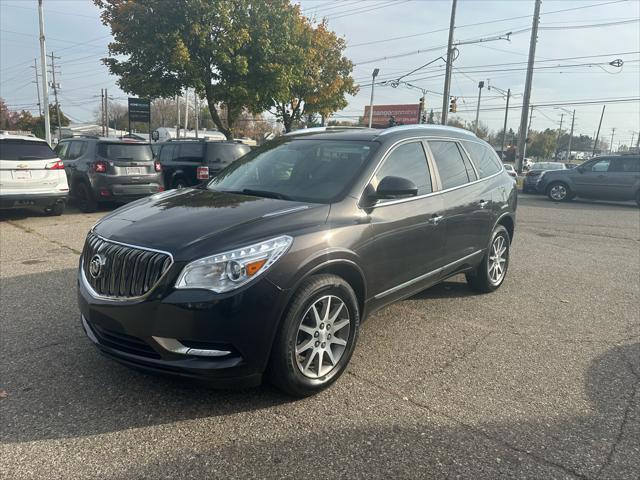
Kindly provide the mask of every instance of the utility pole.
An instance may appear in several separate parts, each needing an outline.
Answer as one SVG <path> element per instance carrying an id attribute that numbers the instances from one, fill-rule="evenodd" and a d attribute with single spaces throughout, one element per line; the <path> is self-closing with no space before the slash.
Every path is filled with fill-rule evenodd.
<path id="1" fill-rule="evenodd" d="M 538 28 L 540 16 L 541 0 L 535 0 L 535 4 L 530 42 L 526 80 L 525 87 L 520 126 L 520 133 L 518 141 L 518 154 L 516 166 L 518 174 L 522 173 L 522 168 L 524 159 L 526 140 L 525 135 L 528 131 L 527 124 L 527 109 L 528 111 L 531 95 L 533 71 L 534 67 Z"/>
<path id="2" fill-rule="evenodd" d="M 104 90 L 104 112 L 105 116 L 106 132 L 106 137 L 109 137 L 109 108 L 108 103 L 109 99 L 106 87 Z"/>
<path id="3" fill-rule="evenodd" d="M 189 111 L 188 92 L 189 94 L 188 87 L 185 91 L 185 119 L 184 134 L 185 138 L 188 131 L 188 117 Z"/>
<path id="4" fill-rule="evenodd" d="M 105 114 L 104 116 L 105 111 L 104 104 L 104 89 L 101 89 L 101 122 L 100 120 L 101 126 L 101 131 L 103 138 L 105 135 L 105 124 L 104 119 L 105 121 Z"/>
<path id="5" fill-rule="evenodd" d="M 571 160 L 570 159 L 571 152 L 572 140 L 574 130 L 575 114 L 575 110 L 574 108 L 572 116 L 572 120 L 567 150 L 567 161 Z"/>
<path id="6" fill-rule="evenodd" d="M 594 145 L 593 149 L 592 156 L 595 156 L 595 153 L 597 149 L 597 144 L 601 127 L 604 114 L 606 106 L 606 103 L 603 107 L 596 135 L 595 136 Z"/>
<path id="7" fill-rule="evenodd" d="M 375 80 L 376 78 L 379 73 L 379 68 L 375 68 L 372 73 L 371 95 L 370 100 L 370 108 L 369 113 L 368 128 L 372 128 L 373 109 L 374 101 L 374 94 Z"/>
<path id="8" fill-rule="evenodd" d="M 510 89 L 510 87 L 507 91 L 506 105 L 503 129 L 501 148 L 502 155 L 504 156 L 504 151 L 506 140 L 506 132 L 508 115 L 509 103 L 511 94 Z"/>
<path id="9" fill-rule="evenodd" d="M 57 94 L 57 86 L 55 76 L 55 58 L 59 59 L 61 57 L 55 57 L 53 51 L 51 53 L 51 60 L 52 80 L 52 84 L 54 92 L 54 96 L 56 105 L 56 111 L 58 131 L 58 142 L 62 139 L 61 133 L 61 123 L 59 105 Z"/>
<path id="10" fill-rule="evenodd" d="M 457 0 L 452 0 L 449 32 L 448 39 L 446 66 L 443 94 L 443 102 L 441 120 L 442 125 L 447 125 L 449 103 L 453 56 L 454 56 L 454 49 L 453 42 L 454 38 L 455 22 L 456 9 L 457 5 Z"/>
<path id="11" fill-rule="evenodd" d="M 37 63 L 37 58 L 34 58 L 34 64 L 35 74 L 36 78 L 35 81 L 37 92 L 38 104 L 39 112 L 39 116 L 42 117 L 42 109 L 40 93 L 39 78 Z"/>
<path id="12" fill-rule="evenodd" d="M 38 0 L 39 25 L 40 39 L 41 76 L 42 77 L 43 97 L 44 122 L 45 138 L 48 144 L 51 145 L 50 116 L 49 113 L 48 90 L 47 68 L 44 26 L 43 0 Z"/>
<path id="13" fill-rule="evenodd" d="M 176 138 L 180 138 L 180 125 L 181 121 L 180 102 L 180 96 L 176 95 L 177 118 L 176 133 Z"/>
<path id="14" fill-rule="evenodd" d="M 561 135 L 564 113 L 561 113 L 561 118 L 557 137 L 556 142 L 555 153 L 554 158 L 557 162 L 558 159 L 559 147 L 559 142 Z"/>
<path id="15" fill-rule="evenodd" d="M 478 95 L 478 99 L 476 111 L 475 124 L 475 132 L 477 136 L 477 134 L 479 126 L 479 115 L 481 96 L 482 89 L 484 86 L 484 81 L 480 81 L 478 85 L 479 91 Z"/>
<path id="16" fill-rule="evenodd" d="M 194 88 L 194 106 L 195 128 L 195 138 L 198 139 L 199 137 L 199 113 L 198 96 Z"/>
<path id="17" fill-rule="evenodd" d="M 528 123 L 526 133 L 524 146 L 522 156 L 523 160 L 521 161 L 524 162 L 524 158 L 526 154 L 526 150 L 527 146 L 526 139 L 528 139 L 530 134 L 531 123 L 532 123 L 534 104 L 530 106 L 530 111 Z M 520 137 L 519 140 L 518 144 L 520 144 Z M 517 163 L 517 158 L 516 161 Z M 522 172 L 517 172 L 520 173 Z"/>
<path id="18" fill-rule="evenodd" d="M 609 153 L 611 154 L 613 151 L 613 141 L 616 128 L 614 127 L 610 130 L 612 130 L 610 144 L 610 148 Z"/>

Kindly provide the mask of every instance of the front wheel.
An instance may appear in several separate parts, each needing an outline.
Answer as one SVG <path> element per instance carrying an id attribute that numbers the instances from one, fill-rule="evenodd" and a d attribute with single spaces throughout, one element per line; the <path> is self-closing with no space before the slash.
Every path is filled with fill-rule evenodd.
<path id="1" fill-rule="evenodd" d="M 76 196 L 78 204 L 79 209 L 84 213 L 91 213 L 95 212 L 98 208 L 98 203 L 93 193 L 86 183 L 82 182 L 77 185 L 76 190 Z"/>
<path id="2" fill-rule="evenodd" d="M 293 396 L 304 397 L 317 393 L 332 384 L 343 372 L 350 359 L 355 347 L 360 321 L 357 298 L 351 286 L 341 277 L 329 274 L 313 275 L 303 283 L 294 296 L 274 342 L 268 372 L 271 382 L 285 392 Z"/>
<path id="3" fill-rule="evenodd" d="M 499 288 L 505 279 L 509 263 L 510 247 L 510 239 L 509 234 L 504 226 L 498 225 L 493 231 L 487 252 L 483 258 L 481 263 L 476 270 L 466 275 L 467 282 L 473 290 L 483 293 L 493 292 Z"/>
<path id="4" fill-rule="evenodd" d="M 561 202 L 570 200 L 572 197 L 571 189 L 570 191 L 569 186 L 562 182 L 553 182 L 548 186 L 546 191 L 548 198 L 553 201 L 557 201 Z"/>

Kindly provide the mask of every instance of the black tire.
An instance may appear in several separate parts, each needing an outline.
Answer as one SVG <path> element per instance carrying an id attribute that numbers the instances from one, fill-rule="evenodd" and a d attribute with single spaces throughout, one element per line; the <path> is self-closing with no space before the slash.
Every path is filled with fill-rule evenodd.
<path id="1" fill-rule="evenodd" d="M 472 290 L 482 293 L 489 293 L 498 289 L 504 281 L 508 270 L 510 255 L 510 238 L 507 229 L 501 225 L 497 225 L 490 238 L 485 256 L 483 258 L 481 263 L 475 271 L 466 274 L 467 283 Z M 493 247 L 498 237 L 502 237 L 506 248 L 505 255 L 506 255 L 502 274 L 498 281 L 494 281 L 490 275 L 490 259 Z"/>
<path id="2" fill-rule="evenodd" d="M 77 185 L 75 195 L 78 204 L 78 208 L 85 213 L 91 213 L 95 212 L 98 208 L 98 203 L 93 193 L 86 183 L 82 182 Z"/>
<path id="3" fill-rule="evenodd" d="M 336 381 L 346 368 L 356 344 L 360 320 L 360 316 L 357 298 L 351 286 L 342 278 L 332 274 L 318 274 L 310 277 L 302 284 L 292 298 L 284 318 L 279 328 L 273 346 L 267 373 L 267 378 L 277 387 L 286 393 L 298 397 L 305 397 L 318 393 Z M 340 298 L 348 312 L 349 328 L 346 344 L 334 366 L 321 377 L 311 378 L 303 373 L 297 362 L 303 355 L 296 354 L 297 342 L 300 334 L 299 329 L 312 307 L 328 295 Z M 317 341 L 315 347 L 307 354 L 313 358 L 314 352 L 319 346 Z M 326 325 L 326 334 L 330 331 L 330 325 Z M 308 340 L 314 340 L 310 334 Z M 325 358 L 317 355 L 315 358 Z"/>
<path id="4" fill-rule="evenodd" d="M 65 209 L 65 204 L 63 203 L 56 203 L 44 209 L 46 215 L 51 216 L 58 216 L 62 215 Z"/>
<path id="5" fill-rule="evenodd" d="M 556 181 L 549 184 L 546 189 L 546 194 L 550 200 L 554 201 L 563 202 L 571 200 L 575 196 L 568 185 L 564 182 Z"/>
<path id="6" fill-rule="evenodd" d="M 186 180 L 182 177 L 175 177 L 172 183 L 172 189 L 179 189 L 186 188 L 189 186 Z"/>

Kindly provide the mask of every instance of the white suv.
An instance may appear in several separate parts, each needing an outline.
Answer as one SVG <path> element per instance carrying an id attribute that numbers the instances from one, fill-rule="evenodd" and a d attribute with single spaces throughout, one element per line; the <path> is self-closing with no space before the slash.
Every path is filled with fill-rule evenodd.
<path id="1" fill-rule="evenodd" d="M 48 215 L 61 215 L 64 210 L 69 189 L 63 163 L 56 154 L 44 140 L 31 136 L 23 136 L 0 133 L 0 208 L 15 208 L 31 206 L 42 207 Z"/>

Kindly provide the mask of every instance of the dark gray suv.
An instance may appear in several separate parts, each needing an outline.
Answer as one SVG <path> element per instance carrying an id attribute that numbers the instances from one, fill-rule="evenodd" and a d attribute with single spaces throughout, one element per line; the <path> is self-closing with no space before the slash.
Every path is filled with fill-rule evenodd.
<path id="1" fill-rule="evenodd" d="M 257 384 L 265 374 L 284 391 L 301 396 L 316 393 L 336 380 L 345 369 L 354 350 L 361 321 L 384 306 L 410 296 L 453 275 L 464 273 L 471 288 L 484 293 L 498 289 L 506 277 L 515 223 L 516 185 L 491 147 L 468 131 L 447 127 L 414 125 L 385 129 L 306 130 L 281 137 L 254 150 L 227 166 L 204 187 L 175 189 L 137 201 L 104 217 L 87 236 L 78 273 L 80 317 L 87 336 L 103 353 L 124 364 L 150 371 L 210 380 L 222 386 L 230 383 Z"/>
<path id="2" fill-rule="evenodd" d="M 636 154 L 629 155 L 603 156 L 592 159 L 572 169 L 542 172 L 536 185 L 539 192 L 544 193 L 553 201 L 568 201 L 577 196 L 587 198 L 607 200 L 635 200 L 640 207 L 640 155 Z"/>
<path id="3" fill-rule="evenodd" d="M 85 212 L 92 212 L 96 210 L 100 202 L 113 202 L 124 203 L 165 190 L 160 162 L 154 161 L 151 148 L 149 144 L 136 141 L 93 137 L 77 137 L 62 140 L 56 148 L 59 158 L 63 160 L 70 190 L 70 196 L 76 200 L 80 209 Z"/>

